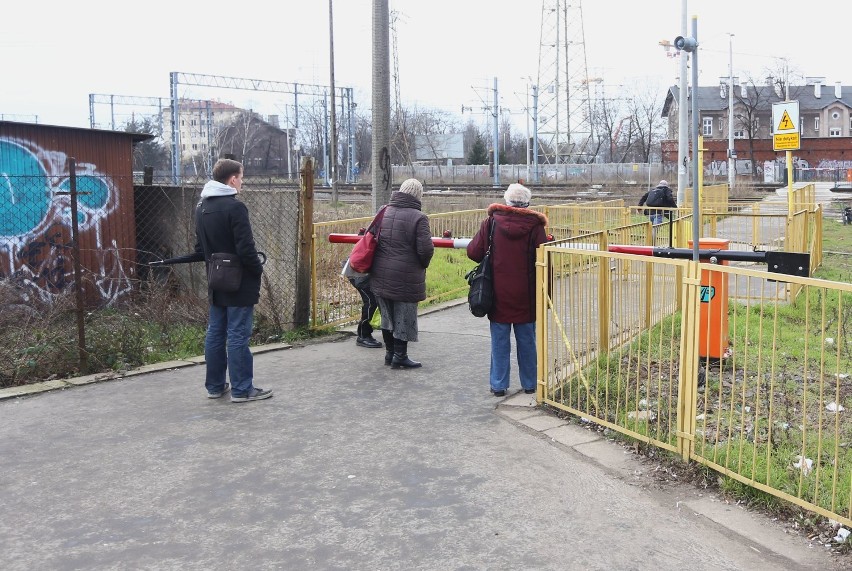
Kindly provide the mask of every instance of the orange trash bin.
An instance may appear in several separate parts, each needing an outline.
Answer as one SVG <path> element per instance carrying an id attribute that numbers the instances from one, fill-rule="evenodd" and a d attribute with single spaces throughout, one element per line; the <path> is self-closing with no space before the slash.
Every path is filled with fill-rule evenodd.
<path id="1" fill-rule="evenodd" d="M 699 354 L 702 358 L 721 359 L 726 356 L 729 344 L 728 285 L 728 275 L 717 271 L 701 269 L 701 277 L 699 335 Z M 714 238 L 699 238 L 699 249 L 726 250 L 729 244 L 729 240 Z M 700 262 L 709 264 L 709 258 L 700 258 Z M 719 265 L 728 265 L 728 260 L 722 260 Z M 689 247 L 693 248 L 693 241 L 689 240 Z"/>

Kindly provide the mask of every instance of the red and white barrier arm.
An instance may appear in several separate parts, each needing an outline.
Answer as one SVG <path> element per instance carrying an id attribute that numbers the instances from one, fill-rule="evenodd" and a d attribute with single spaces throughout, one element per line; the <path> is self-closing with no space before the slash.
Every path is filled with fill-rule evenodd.
<path id="1" fill-rule="evenodd" d="M 471 240 L 470 238 L 454 238 L 432 237 L 433 245 L 437 248 L 443 248 L 466 249 Z M 351 234 L 331 233 L 328 237 L 329 243 L 344 243 L 353 244 L 357 243 L 361 236 L 357 234 Z"/>

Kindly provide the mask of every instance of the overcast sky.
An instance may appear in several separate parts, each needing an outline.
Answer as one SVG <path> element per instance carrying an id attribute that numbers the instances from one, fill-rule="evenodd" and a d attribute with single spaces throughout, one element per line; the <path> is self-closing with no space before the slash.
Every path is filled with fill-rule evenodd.
<path id="1" fill-rule="evenodd" d="M 328 2 L 326 0 L 241 0 L 236 3 L 151 0 L 139 3 L 115 2 L 114 0 L 78 0 L 77 2 L 9 2 L 4 6 L 4 33 L 0 35 L 5 77 L 0 91 L 0 115 L 39 123 L 89 127 L 88 94 L 132 95 L 141 97 L 169 97 L 169 71 L 329 85 L 329 45 Z M 528 82 L 537 77 L 542 5 L 540 0 L 390 0 L 390 8 L 398 13 L 398 59 L 401 97 L 406 104 L 447 110 L 465 121 L 486 122 L 480 107 L 492 100 L 493 77 L 497 77 L 501 105 L 522 115 Z M 729 33 L 733 33 L 734 75 L 760 77 L 765 68 L 778 67 L 778 57 L 788 57 L 793 68 L 808 76 L 824 76 L 830 86 L 837 80 L 852 86 L 852 65 L 848 62 L 849 40 L 845 29 L 849 8 L 837 0 L 812 0 L 805 5 L 783 0 L 688 0 L 688 16 L 698 16 L 700 85 L 717 84 L 720 75 L 727 75 Z M 668 58 L 659 43 L 681 34 L 681 0 L 587 0 L 582 4 L 589 77 L 602 79 L 610 92 L 642 86 L 662 90 L 676 82 L 677 58 Z M 371 0 L 334 0 L 335 85 L 353 87 L 356 101 L 362 111 L 371 105 Z M 254 95 L 230 91 L 204 92 L 201 88 L 180 93 L 185 97 L 216 98 L 242 106 Z M 461 106 L 474 107 L 474 112 L 461 117 Z M 100 123 L 107 120 L 101 107 L 95 111 Z"/>

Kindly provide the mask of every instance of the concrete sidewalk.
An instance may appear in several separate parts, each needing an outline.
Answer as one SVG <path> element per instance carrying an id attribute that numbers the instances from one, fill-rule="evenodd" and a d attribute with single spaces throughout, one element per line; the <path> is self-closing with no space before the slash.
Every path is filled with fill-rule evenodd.
<path id="1" fill-rule="evenodd" d="M 0 551 L 3 570 L 94 569 L 247 569 L 433 570 L 698 569 L 716 570 L 841 569 L 846 564 L 800 537 L 788 535 L 773 522 L 684 485 L 661 490 L 646 473 L 647 465 L 619 445 L 537 409 L 513 377 L 512 396 L 501 400 L 488 393 L 489 336 L 487 320 L 473 318 L 462 304 L 422 316 L 420 341 L 409 345 L 411 357 L 424 362 L 420 370 L 393 370 L 383 365 L 384 350 L 357 348 L 352 337 L 259 354 L 255 360 L 256 384 L 276 391 L 271 400 L 242 404 L 205 398 L 203 366 L 186 366 L 0 401 Z"/>

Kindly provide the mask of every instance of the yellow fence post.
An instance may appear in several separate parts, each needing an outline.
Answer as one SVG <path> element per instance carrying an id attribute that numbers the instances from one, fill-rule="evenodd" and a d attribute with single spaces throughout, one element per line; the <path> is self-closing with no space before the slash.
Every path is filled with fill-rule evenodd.
<path id="1" fill-rule="evenodd" d="M 610 331 L 609 327 L 611 319 L 611 284 L 610 269 L 611 259 L 606 257 L 600 257 L 599 262 L 598 307 L 598 334 L 599 354 L 604 354 L 608 352 L 609 346 Z M 608 248 L 607 232 L 602 232 L 600 242 L 600 252 L 606 252 Z"/>
<path id="2" fill-rule="evenodd" d="M 699 324 L 699 300 L 701 267 L 699 262 L 690 261 L 686 271 L 687 276 L 683 281 L 683 296 L 686 302 L 682 307 L 682 315 L 678 391 L 677 441 L 678 449 L 685 461 L 689 461 L 693 448 L 695 425 L 698 366 Z"/>
<path id="3" fill-rule="evenodd" d="M 547 246 L 542 245 L 537 249 L 536 256 L 536 323 L 540 325 L 536 328 L 537 356 L 537 374 L 536 399 L 539 404 L 545 398 L 546 380 L 545 376 L 548 350 L 547 335 L 546 302 L 550 294 L 547 258 Z"/>

